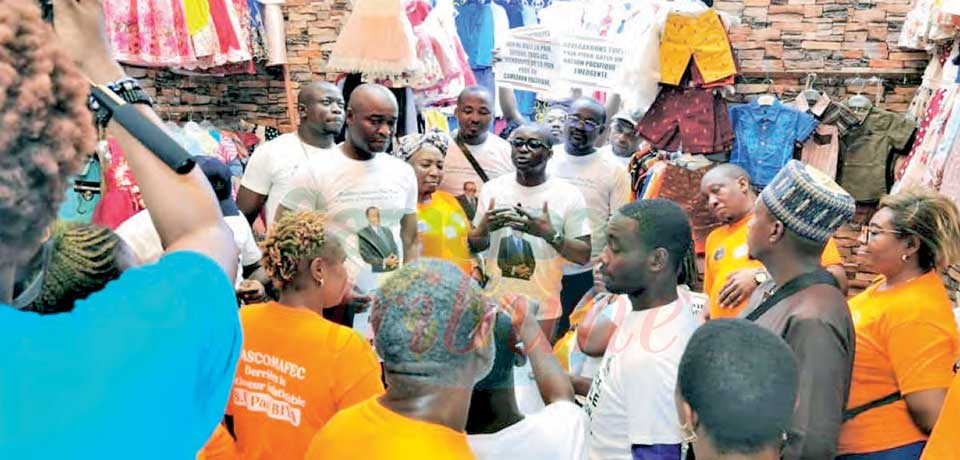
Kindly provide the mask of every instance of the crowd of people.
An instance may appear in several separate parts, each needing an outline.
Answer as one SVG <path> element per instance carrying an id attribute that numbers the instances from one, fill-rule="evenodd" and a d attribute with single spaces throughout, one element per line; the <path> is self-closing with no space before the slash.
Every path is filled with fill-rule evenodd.
<path id="1" fill-rule="evenodd" d="M 960 341 L 950 297 L 938 273 L 960 259 L 960 212 L 952 201 L 934 192 L 911 188 L 883 198 L 860 236 L 859 263 L 879 276 L 864 292 L 848 298 L 848 279 L 833 234 L 855 214 L 855 199 L 821 171 L 794 159 L 758 193 L 744 168 L 722 163 L 704 175 L 699 188 L 720 223 L 705 241 L 703 295 L 690 289 L 694 229 L 687 212 L 670 199 L 633 199 L 627 166 L 640 144 L 635 113 L 609 114 L 597 100 L 578 97 L 568 109 L 551 109 L 547 123 L 522 123 L 503 138 L 491 133 L 495 97 L 482 87 L 467 87 L 457 100 L 458 131 L 394 136 L 399 108 L 393 92 L 375 83 L 358 86 L 347 103 L 337 87 L 322 81 L 303 86 L 298 96 L 300 127 L 259 147 L 252 155 L 234 201 L 227 165 L 201 157 L 193 171 L 180 175 L 115 120 L 100 124 L 124 149 L 148 208 L 114 231 L 53 220 L 67 180 L 97 140 L 87 103 L 88 83 L 106 85 L 126 77 L 103 40 L 99 0 L 54 0 L 54 27 L 47 26 L 34 2 L 0 0 L 0 118 L 7 128 L 0 140 L 6 172 L 0 176 L 2 282 L 0 347 L 7 351 L 0 381 L 0 458 L 22 458 L 383 459 L 817 460 L 960 459 L 960 378 L 955 377 Z M 141 115 L 163 130 L 148 100 L 131 100 Z M 259 245 L 250 225 L 260 218 L 268 229 Z"/>

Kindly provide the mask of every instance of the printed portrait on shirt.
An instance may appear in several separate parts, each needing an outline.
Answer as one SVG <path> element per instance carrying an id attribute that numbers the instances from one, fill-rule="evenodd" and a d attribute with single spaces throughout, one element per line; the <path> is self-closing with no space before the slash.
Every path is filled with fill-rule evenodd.
<path id="1" fill-rule="evenodd" d="M 526 280 L 530 280 L 534 273 L 536 266 L 536 262 L 532 247 L 528 241 L 512 232 L 509 236 L 503 238 L 500 242 L 497 263 L 504 277 Z"/>
<path id="2" fill-rule="evenodd" d="M 389 272 L 398 269 L 401 261 L 399 257 L 398 245 L 391 230 L 380 225 L 380 210 L 376 207 L 371 207 L 366 210 L 367 226 L 358 231 L 357 235 L 360 255 L 365 262 L 370 265 L 373 273 Z"/>

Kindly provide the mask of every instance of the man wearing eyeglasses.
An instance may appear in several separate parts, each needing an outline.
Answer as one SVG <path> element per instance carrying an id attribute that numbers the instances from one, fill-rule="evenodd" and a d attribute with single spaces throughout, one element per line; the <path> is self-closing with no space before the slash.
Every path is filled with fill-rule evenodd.
<path id="1" fill-rule="evenodd" d="M 282 196 L 280 192 L 286 188 L 298 167 L 310 159 L 326 157 L 336 152 L 335 137 L 341 130 L 345 120 L 345 106 L 343 97 L 337 87 L 325 81 L 311 83 L 303 88 L 298 96 L 298 110 L 300 118 L 300 125 L 297 132 L 284 134 L 256 149 L 247 165 L 236 204 L 252 225 L 266 204 L 266 224 L 269 228 L 273 221 Z"/>
<path id="2" fill-rule="evenodd" d="M 586 206 L 581 193 L 567 182 L 547 173 L 547 163 L 552 155 L 553 138 L 546 126 L 538 124 L 520 126 L 511 134 L 512 160 L 517 172 L 491 180 L 481 190 L 478 209 L 474 221 L 475 228 L 470 234 L 470 245 L 475 252 L 488 251 L 485 256 L 489 280 L 486 288 L 497 296 L 508 294 L 525 294 L 542 305 L 537 317 L 547 337 L 552 336 L 556 320 L 561 316 L 560 294 L 563 262 L 586 264 L 590 257 L 590 229 L 587 221 L 575 216 Z"/>
<path id="3" fill-rule="evenodd" d="M 592 269 L 606 242 L 606 224 L 613 212 L 628 202 L 630 194 L 630 179 L 625 166 L 610 155 L 605 155 L 594 147 L 597 137 L 605 131 L 606 115 L 605 108 L 593 99 L 584 97 L 574 101 L 565 120 L 565 143 L 554 147 L 553 157 L 548 164 L 549 174 L 564 180 L 578 189 L 584 198 L 586 207 L 577 210 L 575 218 L 586 221 L 591 229 L 592 245 L 590 262 L 580 264 L 569 261 L 564 265 L 561 295 L 563 313 L 558 323 L 558 336 L 563 334 L 569 327 L 569 316 L 579 301 L 594 284 Z"/>

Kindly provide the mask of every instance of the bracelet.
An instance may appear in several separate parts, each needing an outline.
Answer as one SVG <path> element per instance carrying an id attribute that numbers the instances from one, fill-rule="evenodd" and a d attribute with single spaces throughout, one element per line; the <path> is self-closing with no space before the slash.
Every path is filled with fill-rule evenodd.
<path id="1" fill-rule="evenodd" d="M 561 232 L 555 232 L 553 236 L 549 239 L 549 244 L 559 251 L 563 248 L 557 246 L 562 245 L 564 238 Z"/>
<path id="2" fill-rule="evenodd" d="M 127 76 L 118 80 L 103 85 L 129 104 L 145 104 L 152 107 L 154 102 L 145 91 L 137 80 L 131 77 Z M 95 119 L 98 126 L 106 126 L 112 117 L 112 112 L 101 104 L 92 94 L 88 98 L 88 108 L 94 113 Z"/>

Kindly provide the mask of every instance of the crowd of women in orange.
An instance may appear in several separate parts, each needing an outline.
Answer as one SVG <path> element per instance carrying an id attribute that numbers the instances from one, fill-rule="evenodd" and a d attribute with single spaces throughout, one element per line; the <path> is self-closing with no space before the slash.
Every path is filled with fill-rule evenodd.
<path id="1" fill-rule="evenodd" d="M 885 458 L 918 458 L 940 414 L 953 374 L 953 366 L 960 350 L 960 341 L 950 299 L 937 271 L 957 261 L 960 254 L 960 212 L 949 199 L 933 192 L 912 190 L 885 197 L 861 235 L 859 256 L 863 267 L 881 275 L 865 291 L 850 300 L 849 304 L 856 332 L 856 345 L 851 387 L 838 447 L 841 460 Z"/>
<path id="2" fill-rule="evenodd" d="M 421 246 L 421 256 L 443 259 L 458 265 L 466 273 L 472 273 L 472 263 L 467 241 L 470 225 L 465 212 L 456 198 L 451 194 L 437 189 L 443 178 L 444 161 L 451 138 L 440 131 L 432 131 L 424 134 L 411 134 L 400 139 L 396 154 L 413 166 L 418 182 L 418 228 Z"/>

